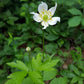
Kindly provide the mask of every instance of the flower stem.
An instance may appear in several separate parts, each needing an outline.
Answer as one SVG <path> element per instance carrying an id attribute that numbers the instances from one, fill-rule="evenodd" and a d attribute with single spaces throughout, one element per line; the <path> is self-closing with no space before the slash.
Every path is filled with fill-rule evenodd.
<path id="1" fill-rule="evenodd" d="M 44 29 L 43 31 L 43 60 L 44 58 Z"/>

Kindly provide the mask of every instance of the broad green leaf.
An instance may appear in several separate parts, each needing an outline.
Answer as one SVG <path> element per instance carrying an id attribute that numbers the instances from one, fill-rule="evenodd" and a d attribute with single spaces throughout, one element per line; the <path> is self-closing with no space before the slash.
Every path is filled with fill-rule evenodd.
<path id="1" fill-rule="evenodd" d="M 26 78 L 25 78 L 21 84 L 34 84 L 30 78 L 28 77 Z"/>
<path id="2" fill-rule="evenodd" d="M 48 71 L 44 71 L 43 76 L 43 80 L 49 80 L 53 79 L 56 75 L 57 74 L 57 70 L 55 69 L 56 70 Z"/>
<path id="3" fill-rule="evenodd" d="M 80 78 L 76 76 L 77 77 L 73 77 L 72 81 L 71 79 L 71 84 L 75 84 L 79 79 Z"/>
<path id="4" fill-rule="evenodd" d="M 44 84 L 43 79 L 42 81 L 42 77 L 40 73 L 35 71 L 31 71 L 30 73 L 29 71 L 29 76 L 32 81 L 36 84 Z"/>
<path id="5" fill-rule="evenodd" d="M 82 15 L 82 12 L 80 10 L 75 8 L 72 8 L 68 10 L 71 14 L 76 15 Z"/>
<path id="6" fill-rule="evenodd" d="M 18 71 L 20 72 L 16 72 L 9 75 L 8 78 L 10 78 L 10 80 L 12 79 L 15 83 L 16 84 L 21 84 L 21 83 L 26 75 L 27 75 L 27 73 L 23 71 Z M 10 81 L 10 82 L 11 82 L 12 81 Z"/>
<path id="7" fill-rule="evenodd" d="M 82 26 L 84 26 L 84 16 L 81 21 Z"/>
<path id="8" fill-rule="evenodd" d="M 55 59 L 57 60 L 51 60 L 42 64 L 39 68 L 40 71 L 50 71 L 55 69 L 53 68 L 59 61 L 59 59 Z"/>
<path id="9" fill-rule="evenodd" d="M 38 71 L 41 64 L 42 64 L 41 59 L 42 61 L 42 57 L 40 53 L 36 56 L 36 60 L 33 56 L 32 61 L 32 66 L 33 70 L 34 70 Z"/>
<path id="10" fill-rule="evenodd" d="M 56 78 L 51 81 L 50 84 L 67 84 L 67 79 L 66 78 L 58 77 L 60 78 Z"/>
<path id="11" fill-rule="evenodd" d="M 75 27 L 79 25 L 81 20 L 81 16 L 76 16 L 72 17 L 71 19 L 69 19 L 68 23 L 69 27 Z"/>
<path id="12" fill-rule="evenodd" d="M 6 64 L 14 68 L 17 68 L 24 71 L 28 72 L 28 67 L 22 62 L 18 60 L 15 62 L 17 63 L 13 62 L 8 63 Z"/>

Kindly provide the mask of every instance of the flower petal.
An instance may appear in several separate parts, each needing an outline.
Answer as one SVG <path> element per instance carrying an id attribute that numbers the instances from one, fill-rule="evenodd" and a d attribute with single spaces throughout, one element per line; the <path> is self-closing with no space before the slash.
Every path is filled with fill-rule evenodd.
<path id="1" fill-rule="evenodd" d="M 60 22 L 60 17 L 53 17 L 52 19 L 47 22 L 51 25 L 54 25 L 58 22 L 56 21 Z"/>
<path id="2" fill-rule="evenodd" d="M 49 26 L 48 23 L 43 21 L 41 24 L 43 26 L 45 26 L 41 29 L 45 29 Z"/>
<path id="3" fill-rule="evenodd" d="M 37 13 L 31 12 L 29 13 L 34 15 L 33 18 L 36 22 L 41 22 L 42 20 L 39 14 Z"/>
<path id="4" fill-rule="evenodd" d="M 48 5 L 46 3 L 42 2 L 41 3 L 38 7 L 38 12 L 40 13 L 45 10 L 48 10 Z"/>
<path id="5" fill-rule="evenodd" d="M 55 12 L 57 7 L 57 3 L 55 3 L 55 6 L 49 9 L 49 13 L 50 11 L 52 16 L 53 16 Z"/>

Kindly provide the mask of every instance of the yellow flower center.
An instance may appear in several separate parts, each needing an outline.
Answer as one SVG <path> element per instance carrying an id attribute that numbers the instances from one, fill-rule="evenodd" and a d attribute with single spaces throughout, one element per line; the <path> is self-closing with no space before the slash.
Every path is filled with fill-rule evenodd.
<path id="1" fill-rule="evenodd" d="M 45 22 L 48 21 L 48 15 L 44 15 L 43 18 L 43 19 Z"/>

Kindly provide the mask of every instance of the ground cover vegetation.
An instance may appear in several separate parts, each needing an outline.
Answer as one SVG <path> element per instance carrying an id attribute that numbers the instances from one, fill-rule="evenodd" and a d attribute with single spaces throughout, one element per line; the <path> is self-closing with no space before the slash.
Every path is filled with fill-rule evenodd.
<path id="1" fill-rule="evenodd" d="M 54 16 L 59 17 L 60 17 L 60 24 L 59 22 L 55 25 L 47 27 L 44 31 L 42 28 L 43 28 L 40 23 L 35 22 L 33 19 L 33 15 L 30 14 L 30 12 L 35 11 L 33 12 L 38 12 L 38 6 L 41 2 L 41 0 L 0 0 L 0 84 L 84 84 L 84 35 L 84 0 L 43 0 L 43 2 L 46 2 L 50 8 L 54 6 L 56 2 L 57 4 L 57 8 L 55 13 Z M 43 30 L 44 32 L 44 49 L 43 46 Z M 44 55 L 43 53 L 44 50 Z"/>

